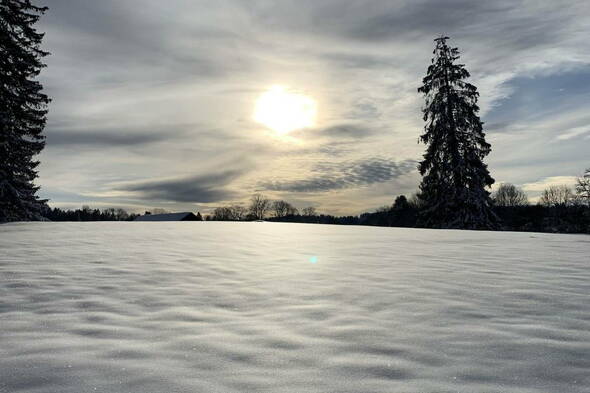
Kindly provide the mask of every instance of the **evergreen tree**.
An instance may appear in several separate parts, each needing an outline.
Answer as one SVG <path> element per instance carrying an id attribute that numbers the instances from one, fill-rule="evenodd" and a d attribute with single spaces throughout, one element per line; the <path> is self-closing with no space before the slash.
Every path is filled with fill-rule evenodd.
<path id="1" fill-rule="evenodd" d="M 32 183 L 37 176 L 36 166 L 40 163 L 33 158 L 43 149 L 45 142 L 42 134 L 46 121 L 47 106 L 49 102 L 48 97 L 43 93 L 41 84 L 35 79 L 44 65 L 40 60 L 48 54 L 40 49 L 43 34 L 37 32 L 33 26 L 47 8 L 33 5 L 30 0 L 0 0 L 0 221 L 33 220 L 41 217 L 41 211 L 45 206 L 45 201 L 39 199 L 36 195 L 39 188 Z"/>
<path id="2" fill-rule="evenodd" d="M 491 146 L 486 142 L 481 120 L 478 115 L 479 108 L 477 102 L 479 94 L 475 86 L 465 81 L 470 75 L 463 65 L 455 62 L 460 58 L 458 48 L 451 48 L 447 43 L 448 37 L 440 37 L 435 40 L 434 57 L 421 86 L 417 91 L 424 94 L 426 103 L 423 111 L 425 124 L 425 133 L 419 139 L 428 146 L 423 160 L 419 165 L 419 170 L 423 178 L 420 188 L 420 197 L 423 207 L 420 217 L 420 225 L 428 227 L 442 228 L 491 229 L 497 226 L 497 218 L 491 208 L 492 203 L 489 192 L 485 189 L 495 183 L 482 159 L 491 152 Z"/>

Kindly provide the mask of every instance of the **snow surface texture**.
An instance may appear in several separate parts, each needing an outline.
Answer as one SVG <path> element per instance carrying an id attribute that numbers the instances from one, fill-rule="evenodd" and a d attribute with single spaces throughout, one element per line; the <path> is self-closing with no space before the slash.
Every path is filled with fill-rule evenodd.
<path id="1" fill-rule="evenodd" d="M 119 393 L 230 392 L 356 392 L 360 393 L 475 392 L 590 392 L 590 236 L 429 230 L 291 224 L 190 222 L 186 223 L 51 223 L 1 225 L 0 235 L 0 392 Z"/>

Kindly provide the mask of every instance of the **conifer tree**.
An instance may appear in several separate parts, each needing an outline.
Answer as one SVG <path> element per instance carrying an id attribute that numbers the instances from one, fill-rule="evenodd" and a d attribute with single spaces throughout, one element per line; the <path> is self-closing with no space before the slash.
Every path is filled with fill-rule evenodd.
<path id="1" fill-rule="evenodd" d="M 41 212 L 45 205 L 45 201 L 39 199 L 36 194 L 39 188 L 32 183 L 37 176 L 36 168 L 40 163 L 33 158 L 43 149 L 45 142 L 42 134 L 46 121 L 47 106 L 50 100 L 42 91 L 42 85 L 36 79 L 44 65 L 40 59 L 49 54 L 39 48 L 44 36 L 33 27 L 47 8 L 33 5 L 30 0 L 0 0 L 0 221 L 34 220 L 41 218 Z"/>
<path id="2" fill-rule="evenodd" d="M 486 141 L 482 123 L 478 115 L 479 109 L 477 103 L 479 94 L 475 86 L 465 81 L 470 75 L 463 64 L 456 63 L 460 56 L 457 48 L 450 47 L 447 43 L 448 37 L 435 38 L 434 56 L 421 86 L 417 91 L 424 94 L 426 103 L 423 110 L 425 125 L 425 133 L 419 139 L 428 146 L 418 168 L 423 177 L 419 196 L 423 205 L 419 224 L 426 227 L 476 229 L 491 229 L 496 226 L 497 218 L 491 209 L 492 203 L 487 187 L 495 183 L 482 159 L 491 152 L 491 146 Z"/>

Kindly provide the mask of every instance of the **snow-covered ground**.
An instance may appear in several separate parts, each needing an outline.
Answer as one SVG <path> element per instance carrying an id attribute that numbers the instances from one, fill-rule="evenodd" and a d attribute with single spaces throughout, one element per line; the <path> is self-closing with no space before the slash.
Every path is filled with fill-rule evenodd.
<path id="1" fill-rule="evenodd" d="M 590 237 L 585 235 L 451 231 L 266 223 L 181 222 L 177 223 L 49 223 L 0 225 L 0 392 L 118 393 L 237 392 L 323 392 L 394 393 L 445 392 L 485 393 L 496 392 L 590 392 Z"/>

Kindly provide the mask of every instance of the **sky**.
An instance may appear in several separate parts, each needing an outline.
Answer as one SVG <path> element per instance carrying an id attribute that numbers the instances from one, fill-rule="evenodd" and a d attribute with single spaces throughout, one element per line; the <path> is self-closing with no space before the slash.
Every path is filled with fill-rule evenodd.
<path id="1" fill-rule="evenodd" d="M 432 57 L 433 39 L 442 34 L 450 36 L 479 91 L 482 121 L 493 150 L 486 160 L 496 183 L 509 182 L 522 187 L 534 201 L 548 184 L 572 184 L 590 163 L 590 2 L 584 0 L 479 1 L 467 0 L 296 0 L 167 0 L 38 0 L 51 8 L 37 25 L 45 34 L 44 48 L 52 53 L 40 78 L 52 100 L 46 131 L 47 141 L 39 169 L 40 194 L 57 207 L 121 207 L 137 212 L 160 207 L 170 211 L 210 211 L 218 206 L 247 202 L 252 193 L 262 193 L 273 199 L 285 199 L 299 208 L 313 206 L 325 214 L 357 214 L 391 204 L 397 195 L 416 192 L 420 179 L 416 166 L 426 147 L 417 141 L 423 130 L 423 97 L 416 93 Z M 313 125 L 282 134 L 254 120 L 257 99 L 274 86 L 315 101 L 317 114 Z"/>

